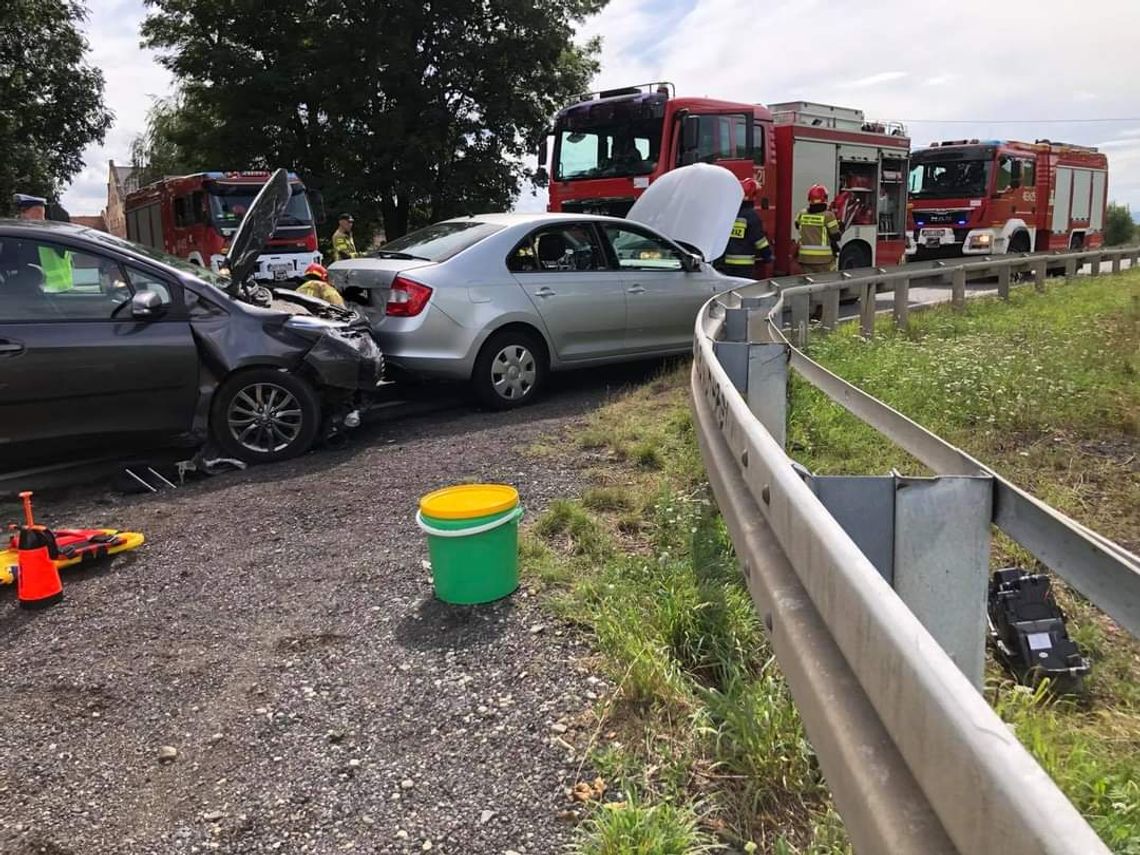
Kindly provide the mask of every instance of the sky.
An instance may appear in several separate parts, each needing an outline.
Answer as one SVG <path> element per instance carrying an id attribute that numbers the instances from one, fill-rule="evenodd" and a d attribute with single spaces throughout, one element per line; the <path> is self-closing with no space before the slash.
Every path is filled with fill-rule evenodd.
<path id="1" fill-rule="evenodd" d="M 1109 197 L 1140 213 L 1140 59 L 1134 36 L 1140 29 L 1140 3 L 1135 0 L 1094 0 L 1085 19 L 1074 16 L 1075 0 L 1038 0 L 1033 4 L 967 0 L 950 3 L 916 3 L 911 0 L 643 0 L 611 0 L 603 12 L 583 24 L 578 37 L 603 36 L 601 70 L 593 84 L 600 89 L 660 80 L 674 82 L 678 94 L 765 103 L 806 100 L 862 109 L 869 119 L 905 121 L 916 149 L 936 140 L 971 138 L 1050 139 L 1099 147 L 1109 155 Z M 107 159 L 129 164 L 129 142 L 142 129 L 151 99 L 170 92 L 171 78 L 139 44 L 138 28 L 145 14 L 143 0 L 87 0 L 91 13 L 87 27 L 92 63 L 105 71 L 107 102 L 117 118 L 103 145 L 86 150 L 85 168 L 62 197 L 71 214 L 98 213 L 106 203 Z M 524 191 L 517 207 L 536 211 L 545 206 L 545 197 Z"/>

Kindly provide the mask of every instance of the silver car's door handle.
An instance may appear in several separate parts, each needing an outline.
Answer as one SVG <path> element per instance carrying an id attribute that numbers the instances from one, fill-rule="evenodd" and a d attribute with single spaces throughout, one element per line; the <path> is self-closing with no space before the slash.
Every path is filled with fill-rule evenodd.
<path id="1" fill-rule="evenodd" d="M 643 293 L 647 290 L 644 287 L 638 284 L 636 284 L 628 289 L 628 293 L 637 294 Z"/>
<path id="2" fill-rule="evenodd" d="M 554 296 L 556 292 L 548 287 L 543 286 L 535 292 L 535 296 L 540 297 L 547 297 Z"/>

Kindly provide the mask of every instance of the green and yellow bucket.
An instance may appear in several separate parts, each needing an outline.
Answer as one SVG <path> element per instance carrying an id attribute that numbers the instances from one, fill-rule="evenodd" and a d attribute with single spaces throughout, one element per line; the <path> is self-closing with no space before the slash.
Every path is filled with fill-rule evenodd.
<path id="1" fill-rule="evenodd" d="M 507 485 L 472 484 L 445 488 L 421 497 L 416 522 L 427 535 L 434 587 L 438 598 L 449 604 L 474 604 L 490 602 L 508 596 L 518 588 L 518 523 L 523 514 L 517 490 Z"/>

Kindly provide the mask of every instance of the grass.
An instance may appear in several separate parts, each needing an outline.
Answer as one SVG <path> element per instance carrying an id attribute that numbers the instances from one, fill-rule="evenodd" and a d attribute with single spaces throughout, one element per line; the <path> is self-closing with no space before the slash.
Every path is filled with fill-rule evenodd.
<path id="1" fill-rule="evenodd" d="M 914 315 L 907 330 L 897 331 L 885 320 L 865 342 L 851 326 L 811 342 L 810 354 L 829 368 L 980 459 L 1013 481 L 1091 528 L 1140 552 L 1140 284 L 1139 271 L 1095 280 L 1084 278 L 1050 286 L 1044 296 L 1016 288 L 1010 301 L 972 300 L 961 314 L 944 307 Z M 1016 687 L 992 663 L 987 676 L 992 703 L 1112 849 L 1121 853 L 1140 853 L 1140 646 L 1078 595 L 1057 584 L 1058 595 L 1070 619 L 1070 631 L 1094 662 L 1086 696 L 1078 701 L 1056 699 Z M 883 473 L 894 467 L 911 474 L 927 474 L 921 465 L 802 381 L 793 381 L 790 394 L 789 453 L 810 469 L 828 474 Z M 994 541 L 994 564 L 1033 566 L 1033 558 L 1000 534 Z"/>
<path id="2" fill-rule="evenodd" d="M 540 456 L 559 446 L 570 448 L 589 463 L 591 485 L 578 501 L 556 501 L 523 538 L 522 561 L 527 577 L 544 585 L 554 607 L 567 618 L 591 629 L 613 692 L 599 701 L 585 731 L 592 732 L 590 762 L 607 784 L 607 799 L 591 801 L 591 812 L 580 827 L 576 850 L 580 855 L 697 853 L 708 851 L 839 854 L 849 848 L 797 714 L 740 577 L 728 537 L 705 483 L 687 398 L 688 366 L 681 366 L 607 404 L 570 436 L 536 446 L 529 451 Z"/>

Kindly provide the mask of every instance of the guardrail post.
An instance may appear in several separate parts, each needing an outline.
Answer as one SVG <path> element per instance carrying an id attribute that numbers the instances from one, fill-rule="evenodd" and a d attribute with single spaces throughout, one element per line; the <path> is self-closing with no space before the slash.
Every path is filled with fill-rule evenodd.
<path id="1" fill-rule="evenodd" d="M 1112 265 L 1111 272 L 1114 274 L 1119 274 L 1121 270 L 1121 254 L 1115 254 L 1112 259 Z"/>
<path id="2" fill-rule="evenodd" d="M 1070 258 L 1065 260 L 1064 271 L 1066 278 L 1071 278 L 1076 275 L 1078 267 L 1077 259 L 1073 258 Z"/>
<path id="3" fill-rule="evenodd" d="M 1009 300 L 1011 273 L 1011 269 L 1009 265 L 1004 265 L 999 268 L 998 275 L 998 293 L 1000 298 L 1004 300 Z"/>
<path id="4" fill-rule="evenodd" d="M 952 276 L 952 297 L 951 301 L 954 309 L 960 310 L 965 308 L 965 300 L 966 270 L 961 267 L 953 269 Z"/>
<path id="5" fill-rule="evenodd" d="M 750 410 L 781 447 L 785 447 L 787 416 L 787 387 L 789 351 L 784 343 L 759 343 L 749 345 L 745 396 Z"/>
<path id="6" fill-rule="evenodd" d="M 807 343 L 810 314 L 810 294 L 795 294 L 789 298 L 791 314 L 791 323 L 793 338 L 796 343 L 797 347 L 803 348 Z"/>
<path id="7" fill-rule="evenodd" d="M 893 309 L 893 317 L 897 328 L 904 329 L 909 325 L 909 279 L 897 279 L 894 284 Z"/>
<path id="8" fill-rule="evenodd" d="M 837 327 L 839 319 L 840 299 L 840 291 L 836 289 L 822 292 L 821 296 L 821 324 L 824 329 L 833 330 Z"/>
<path id="9" fill-rule="evenodd" d="M 893 584 L 895 591 L 980 692 L 983 686 L 985 655 L 987 586 L 989 578 L 990 536 L 993 496 L 993 479 L 987 476 L 945 476 L 926 478 L 895 476 Z"/>
<path id="10" fill-rule="evenodd" d="M 1094 277 L 1100 275 L 1101 257 L 1098 253 L 1090 258 L 1090 276 Z"/>
<path id="11" fill-rule="evenodd" d="M 1047 272 L 1047 262 L 1044 258 L 1035 263 L 1034 268 L 1034 283 L 1035 291 L 1040 292 L 1045 292 L 1045 283 Z"/>
<path id="12" fill-rule="evenodd" d="M 862 285 L 859 300 L 859 306 L 861 333 L 866 339 L 874 336 L 876 282 L 869 282 Z"/>

